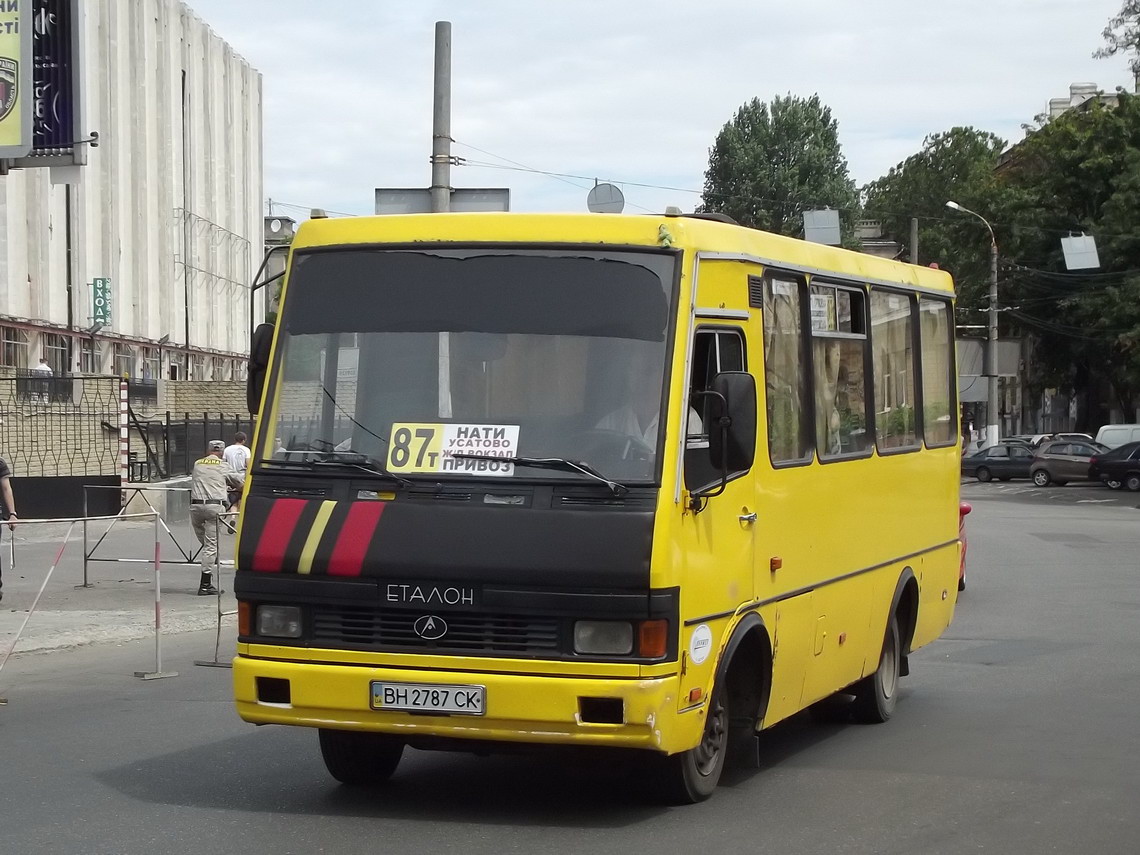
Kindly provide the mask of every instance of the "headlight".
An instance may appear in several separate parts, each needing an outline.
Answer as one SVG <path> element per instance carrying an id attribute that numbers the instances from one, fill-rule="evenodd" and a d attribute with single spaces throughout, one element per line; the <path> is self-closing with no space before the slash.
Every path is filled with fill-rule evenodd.
<path id="1" fill-rule="evenodd" d="M 574 626 L 574 644 L 575 652 L 582 654 L 622 655 L 629 654 L 633 646 L 633 628 L 631 623 L 622 621 L 577 621 Z"/>
<path id="2" fill-rule="evenodd" d="M 294 606 L 262 605 L 257 607 L 256 634 L 262 636 L 289 638 L 299 638 L 302 634 L 302 623 L 301 608 Z"/>

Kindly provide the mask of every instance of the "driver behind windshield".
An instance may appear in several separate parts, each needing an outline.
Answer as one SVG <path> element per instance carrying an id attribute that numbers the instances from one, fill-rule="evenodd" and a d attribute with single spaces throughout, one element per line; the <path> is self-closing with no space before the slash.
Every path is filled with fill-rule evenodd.
<path id="1" fill-rule="evenodd" d="M 629 342 L 627 352 L 615 368 L 622 379 L 622 403 L 597 422 L 596 429 L 616 432 L 640 441 L 651 448 L 656 448 L 660 411 L 663 364 L 659 348 L 645 342 Z M 703 424 L 697 412 L 690 405 L 688 418 L 687 435 L 700 435 L 703 431 Z"/>

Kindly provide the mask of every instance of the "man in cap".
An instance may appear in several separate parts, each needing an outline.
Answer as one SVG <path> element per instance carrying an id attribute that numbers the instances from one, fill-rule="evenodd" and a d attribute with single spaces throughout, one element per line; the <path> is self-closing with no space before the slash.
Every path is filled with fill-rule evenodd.
<path id="1" fill-rule="evenodd" d="M 191 472 L 191 499 L 190 516 L 193 529 L 201 545 L 201 561 L 202 571 L 198 595 L 202 596 L 222 593 L 213 585 L 212 572 L 217 565 L 218 549 L 217 538 L 219 527 L 219 515 L 223 509 L 229 486 L 241 487 L 242 477 L 223 458 L 225 443 L 221 440 L 211 440 L 208 444 L 208 452 L 206 456 L 196 461 Z"/>

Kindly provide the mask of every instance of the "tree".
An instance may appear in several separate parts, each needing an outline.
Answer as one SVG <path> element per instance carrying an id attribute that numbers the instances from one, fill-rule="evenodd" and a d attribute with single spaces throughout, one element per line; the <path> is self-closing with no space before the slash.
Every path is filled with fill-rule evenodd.
<path id="1" fill-rule="evenodd" d="M 1102 34 L 1107 45 L 1095 51 L 1093 57 L 1104 58 L 1115 56 L 1119 53 L 1135 53 L 1129 62 L 1130 69 L 1135 74 L 1140 74 L 1140 0 L 1124 0 L 1119 13 L 1110 19 Z"/>
<path id="2" fill-rule="evenodd" d="M 700 211 L 725 213 L 744 225 L 791 236 L 802 235 L 802 214 L 805 209 L 829 207 L 852 213 L 857 205 L 857 192 L 839 143 L 837 122 L 815 94 L 807 99 L 790 96 L 774 98 L 770 105 L 755 99 L 740 107 L 730 122 L 724 125 L 711 148 Z"/>
<path id="3" fill-rule="evenodd" d="M 1115 108 L 1095 99 L 1052 120 L 1013 149 L 1001 176 L 993 208 L 996 219 L 1013 225 L 1002 238 L 1003 256 L 1016 260 L 1003 283 L 1002 303 L 1011 307 L 1009 318 L 1037 335 L 1039 342 L 1035 386 L 1058 386 L 1086 393 L 1092 402 L 1077 420 L 1087 426 L 1105 421 L 1108 413 L 1095 405 L 1106 397 L 1126 413 L 1131 411 L 1140 392 L 1140 223 L 1134 214 L 1140 207 L 1140 99 L 1121 91 Z M 1059 239 L 1080 232 L 1096 236 L 1101 265 L 1100 271 L 1066 271 Z"/>
<path id="4" fill-rule="evenodd" d="M 971 217 L 951 214 L 944 205 L 950 199 L 974 210 L 985 211 L 991 204 L 994 193 L 994 169 L 1006 143 L 994 134 L 969 127 L 956 127 L 944 132 L 927 136 L 921 150 L 893 168 L 884 176 L 864 187 L 864 216 L 880 221 L 885 235 L 898 242 L 909 254 L 911 218 L 919 218 L 919 263 L 935 262 L 955 276 L 959 294 L 959 306 L 964 310 L 981 306 L 989 281 L 989 239 L 983 225 Z"/>

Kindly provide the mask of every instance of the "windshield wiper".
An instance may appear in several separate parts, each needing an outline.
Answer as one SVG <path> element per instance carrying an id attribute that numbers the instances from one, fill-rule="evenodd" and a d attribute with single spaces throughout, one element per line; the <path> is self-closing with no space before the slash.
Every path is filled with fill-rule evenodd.
<path id="1" fill-rule="evenodd" d="M 303 451 L 291 453 L 323 455 L 319 458 L 284 459 L 280 458 L 263 458 L 258 461 L 261 465 L 292 467 L 307 469 L 327 468 L 360 470 L 371 475 L 379 475 L 387 478 L 406 488 L 411 486 L 412 482 L 386 469 L 380 461 L 357 452 L 330 452 L 322 451 L 316 452 Z M 338 455 L 349 456 L 354 459 L 335 459 Z M 333 455 L 333 459 L 329 459 L 326 455 Z"/>
<path id="2" fill-rule="evenodd" d="M 543 458 L 514 456 L 510 457 L 503 457 L 490 455 L 463 453 L 456 453 L 451 456 L 457 459 L 494 460 L 511 463 L 516 465 L 575 472 L 583 474 L 606 485 L 615 497 L 621 497 L 629 493 L 629 488 L 604 476 L 586 462 L 556 457 L 547 457 Z"/>

